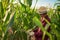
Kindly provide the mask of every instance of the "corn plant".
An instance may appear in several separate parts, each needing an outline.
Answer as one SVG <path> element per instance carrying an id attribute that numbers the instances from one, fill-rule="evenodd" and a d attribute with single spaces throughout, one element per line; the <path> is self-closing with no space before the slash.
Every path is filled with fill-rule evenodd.
<path id="1" fill-rule="evenodd" d="M 51 23 L 48 22 L 47 20 L 47 22 L 48 24 L 51 25 L 51 33 L 49 33 L 43 28 L 42 23 L 39 21 L 40 18 L 40 15 L 37 12 L 36 10 L 35 7 L 33 9 L 31 9 L 31 5 L 32 5 L 32 0 L 24 0 L 24 2 L 22 3 L 21 0 L 18 0 L 19 1 L 19 3 L 14 3 L 15 0 L 2 0 L 0 1 L 0 40 L 30 40 L 28 39 L 28 33 L 27 32 L 28 30 L 30 30 L 30 29 L 33 30 L 36 27 L 36 25 L 39 26 L 42 29 L 43 32 L 46 32 L 46 34 L 45 35 L 48 35 L 50 39 L 50 40 L 54 40 L 54 39 L 52 39 L 52 36 L 51 35 L 52 35 L 52 33 L 54 33 L 54 35 L 56 35 L 58 39 L 59 40 L 60 35 L 59 35 L 59 31 L 60 30 L 59 27 L 60 25 L 59 25 L 60 23 L 59 20 L 60 20 L 60 15 L 59 14 L 57 14 L 58 11 L 56 11 L 56 13 L 53 13 L 53 9 L 50 9 L 50 11 L 48 13 L 50 13 L 51 15 L 48 14 L 51 19 Z M 36 3 L 37 3 L 37 0 L 36 0 Z M 51 14 L 52 12 L 53 14 Z M 43 36 L 44 37 L 44 35 Z M 36 5 L 35 6 L 36 6 Z M 58 8 L 59 9 L 59 8 Z M 52 11 L 51 10 L 52 10 Z M 57 19 L 56 19 L 57 18 Z M 55 37 L 54 37 L 55 38 Z M 44 38 L 43 39 L 44 39 Z"/>

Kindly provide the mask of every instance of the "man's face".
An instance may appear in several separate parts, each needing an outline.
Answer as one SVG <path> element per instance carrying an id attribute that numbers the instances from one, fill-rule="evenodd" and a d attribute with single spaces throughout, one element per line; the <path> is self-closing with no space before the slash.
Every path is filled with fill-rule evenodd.
<path id="1" fill-rule="evenodd" d="M 41 17 L 45 17 L 47 14 L 40 14 Z"/>

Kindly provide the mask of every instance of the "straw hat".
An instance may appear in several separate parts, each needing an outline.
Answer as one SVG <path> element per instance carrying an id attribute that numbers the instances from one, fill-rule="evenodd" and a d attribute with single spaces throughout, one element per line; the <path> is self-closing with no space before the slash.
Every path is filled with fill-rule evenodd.
<path id="1" fill-rule="evenodd" d="M 37 10 L 39 14 L 43 14 L 47 12 L 47 8 L 43 6 L 42 6 Z"/>

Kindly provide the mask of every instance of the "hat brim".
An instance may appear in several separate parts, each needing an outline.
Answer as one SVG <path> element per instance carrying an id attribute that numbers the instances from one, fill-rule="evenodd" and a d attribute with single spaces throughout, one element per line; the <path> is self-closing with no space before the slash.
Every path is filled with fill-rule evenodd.
<path id="1" fill-rule="evenodd" d="M 46 14 L 48 12 L 45 10 L 43 11 L 38 11 L 38 14 Z"/>

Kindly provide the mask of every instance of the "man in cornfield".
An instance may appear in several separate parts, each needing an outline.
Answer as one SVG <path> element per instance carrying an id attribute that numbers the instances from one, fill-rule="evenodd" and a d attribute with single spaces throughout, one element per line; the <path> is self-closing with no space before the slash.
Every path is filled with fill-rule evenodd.
<path id="1" fill-rule="evenodd" d="M 44 28 L 49 32 L 50 31 L 50 25 L 46 22 L 46 19 L 47 21 L 50 22 L 50 18 L 48 17 L 48 15 L 47 15 L 47 8 L 43 6 L 38 9 L 39 15 L 41 16 L 40 20 L 41 21 Z M 31 38 L 33 38 L 31 40 L 42 40 L 43 33 L 40 27 L 40 28 L 37 25 L 36 28 L 33 31 L 32 30 L 30 34 L 31 34 L 32 37 Z M 46 34 L 44 40 L 49 40 L 49 37 Z M 48 26 L 48 27 L 47 26 Z M 47 27 L 47 28 L 46 27 Z"/>
<path id="2" fill-rule="evenodd" d="M 41 19 L 40 20 L 42 22 L 42 24 L 45 29 L 46 26 L 49 26 L 46 30 L 49 32 L 50 31 L 50 25 L 48 25 L 48 23 L 46 22 L 46 20 L 49 22 L 50 22 L 50 18 L 48 17 L 48 15 L 47 15 L 47 8 L 43 6 L 38 9 L 39 15 L 41 16 Z M 36 29 L 33 31 L 34 32 L 35 40 L 42 40 L 43 33 L 42 30 L 39 27 L 36 27 Z M 44 40 L 49 40 L 49 37 L 46 34 Z M 47 19 L 45 20 L 45 19 Z M 45 19 L 44 18 L 45 18 Z"/>

